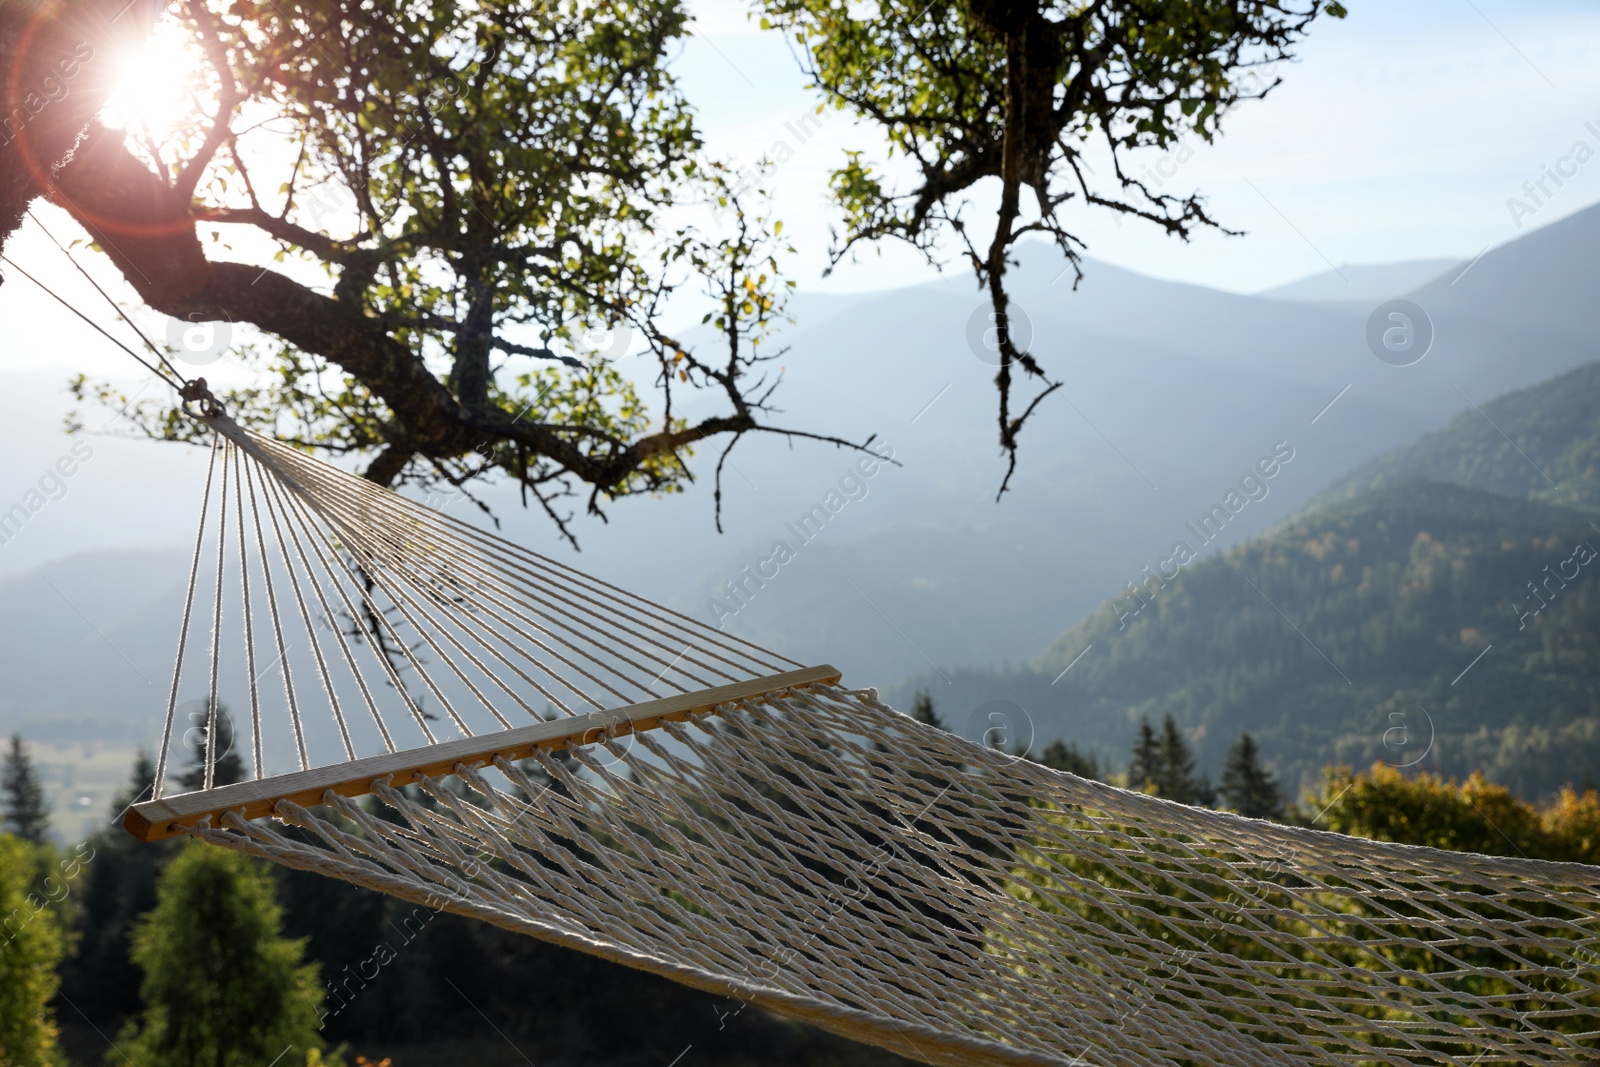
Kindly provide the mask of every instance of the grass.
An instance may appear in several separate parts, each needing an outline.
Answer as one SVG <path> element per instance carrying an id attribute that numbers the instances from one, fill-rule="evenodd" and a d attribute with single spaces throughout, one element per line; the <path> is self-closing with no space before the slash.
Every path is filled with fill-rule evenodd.
<path id="1" fill-rule="evenodd" d="M 80 841 L 110 820 L 112 799 L 128 784 L 137 752 L 137 745 L 89 741 L 69 743 L 29 741 L 28 750 L 45 790 L 51 810 L 51 828 L 54 834 L 70 844 Z"/>

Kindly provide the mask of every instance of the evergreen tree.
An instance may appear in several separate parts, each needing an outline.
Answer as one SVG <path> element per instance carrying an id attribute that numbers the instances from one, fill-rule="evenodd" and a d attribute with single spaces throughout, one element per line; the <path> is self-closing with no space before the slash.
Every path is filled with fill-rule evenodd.
<path id="1" fill-rule="evenodd" d="M 217 753 L 213 779 L 213 788 L 240 782 L 245 777 L 243 761 L 236 749 L 236 735 L 227 707 L 219 702 L 216 711 Z M 203 711 L 190 716 L 197 724 L 186 733 L 185 738 L 190 750 L 193 769 L 179 778 L 181 783 L 187 790 L 199 790 L 204 788 L 206 762 L 208 757 L 208 715 Z"/>
<path id="2" fill-rule="evenodd" d="M 4 829 L 25 841 L 35 844 L 42 844 L 49 827 L 49 812 L 43 789 L 19 734 L 14 734 L 0 770 L 0 788 L 4 794 Z"/>
<path id="3" fill-rule="evenodd" d="M 1159 783 L 1161 770 L 1160 748 L 1155 732 L 1146 719 L 1141 718 L 1139 732 L 1134 744 L 1128 771 L 1128 789 L 1141 790 Z"/>
<path id="4" fill-rule="evenodd" d="M 12 835 L 0 835 L 0 1063 L 12 1067 L 53 1067 L 61 1061 L 55 1046 L 56 1033 L 49 1006 L 56 989 L 55 970 L 61 959 L 63 946 L 55 910 L 28 891 L 37 874 L 38 848 Z"/>
<path id="5" fill-rule="evenodd" d="M 1098 779 L 1100 774 L 1098 762 L 1092 755 L 1083 754 L 1075 745 L 1065 743 L 1058 739 L 1047 745 L 1036 761 L 1054 770 L 1070 773 L 1082 778 Z"/>
<path id="6" fill-rule="evenodd" d="M 920 689 L 914 695 L 911 711 L 911 717 L 917 721 L 943 730 L 947 728 L 937 713 L 934 703 L 928 690 Z"/>
<path id="7" fill-rule="evenodd" d="M 1249 733 L 1243 733 L 1235 744 L 1229 750 L 1222 775 L 1220 789 L 1221 796 L 1231 809 L 1246 817 L 1280 820 L 1284 817 L 1284 804 L 1281 792 L 1273 777 L 1261 766 L 1258 747 Z"/>
<path id="8" fill-rule="evenodd" d="M 1205 785 L 1195 776 L 1195 762 L 1184 737 L 1169 714 L 1164 720 L 1157 748 L 1157 770 L 1154 778 L 1159 796 L 1185 804 L 1195 804 L 1204 801 Z"/>
<path id="9" fill-rule="evenodd" d="M 140 990 L 144 1005 L 139 1021 L 125 1028 L 122 1050 L 133 1063 L 178 1067 L 264 1067 L 292 1049 L 280 1062 L 317 1063 L 323 1046 L 319 1028 L 323 995 L 316 964 L 302 964 L 304 942 L 282 937 L 282 918 L 270 875 L 250 858 L 200 842 L 190 842 L 172 861 L 159 878 L 157 907 L 137 925 L 132 957 L 145 973 Z M 123 1064 L 122 1055 L 108 1052 L 108 1063 Z"/>

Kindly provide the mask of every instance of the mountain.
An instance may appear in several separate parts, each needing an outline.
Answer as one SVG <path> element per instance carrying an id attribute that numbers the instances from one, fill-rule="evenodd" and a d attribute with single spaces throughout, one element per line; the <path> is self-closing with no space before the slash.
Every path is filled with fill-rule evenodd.
<path id="1" fill-rule="evenodd" d="M 950 684 L 931 674 L 918 679 L 938 700 L 960 709 L 1009 700 L 1011 717 L 1030 722 L 1039 744 L 1056 736 L 1071 739 L 1121 765 L 1139 719 L 1172 715 L 1194 742 L 1201 765 L 1215 768 L 1239 732 L 1250 731 L 1293 794 L 1312 784 L 1324 764 L 1384 761 L 1459 775 L 1477 769 L 1529 796 L 1600 775 L 1600 532 L 1585 513 L 1442 483 L 1407 480 L 1311 513 L 1258 538 L 1107 603 L 1023 668 L 1002 672 L 946 671 Z"/>
<path id="2" fill-rule="evenodd" d="M 1120 767 L 1139 719 L 1173 715 L 1195 741 L 1203 764 L 1215 767 L 1240 731 L 1252 732 L 1293 793 L 1312 784 L 1324 763 L 1411 762 L 1456 775 L 1479 769 L 1531 796 L 1600 775 L 1600 564 L 1583 559 L 1600 541 L 1600 361 L 1469 409 L 1439 429 L 1358 467 L 1319 493 L 1289 520 L 1217 557 L 1184 563 L 1169 552 L 1130 575 L 1124 592 L 1057 637 L 1042 655 L 1017 668 L 926 670 L 889 693 L 903 703 L 917 686 L 929 687 L 956 725 L 976 737 L 986 720 L 967 723 L 965 710 L 1001 707 L 1018 737 L 1069 738 Z M 1199 550 L 1193 519 L 1178 536 Z M 1148 607 L 1125 592 L 1143 581 Z M 1170 572 L 1182 564 L 1177 580 L 1163 583 L 1149 574 Z"/>
<path id="3" fill-rule="evenodd" d="M 30 740 L 68 744 L 87 738 L 130 745 L 156 743 L 165 705 L 188 562 L 182 553 L 161 550 L 84 553 L 41 567 L 24 575 L 0 581 L 0 601 L 9 609 L 0 615 L 0 727 L 21 732 Z"/>
<path id="4" fill-rule="evenodd" d="M 1460 271 L 1467 263 L 1448 259 L 1427 259 L 1383 264 L 1344 264 L 1336 269 L 1317 273 L 1290 283 L 1258 292 L 1255 296 L 1279 300 L 1315 303 L 1332 303 L 1361 300 L 1378 302 L 1402 296 L 1452 271 Z"/>
<path id="5" fill-rule="evenodd" d="M 1319 495 L 1314 503 L 1339 500 L 1407 478 L 1424 478 L 1591 511 L 1600 511 L 1600 361 L 1579 368 L 1543 384 L 1504 396 L 1461 414 L 1443 428 L 1361 466 Z"/>
<path id="6" fill-rule="evenodd" d="M 1173 537 L 1275 443 L 1286 440 L 1298 453 L 1267 499 L 1245 511 L 1206 552 L 1217 552 L 1282 520 L 1347 472 L 1505 393 L 1532 385 L 1595 359 L 1600 309 L 1589 294 L 1600 271 L 1600 207 L 1590 207 L 1484 254 L 1474 264 L 1411 288 L 1435 330 L 1432 348 L 1418 364 L 1399 368 L 1382 361 L 1366 346 L 1366 323 L 1379 302 L 1299 303 L 1153 279 L 1092 261 L 1076 290 L 1057 252 L 1040 244 L 1020 249 L 1010 289 L 1032 326 L 1035 352 L 1064 385 L 1025 430 L 1015 490 L 997 505 L 992 369 L 965 348 L 966 329 L 984 309 L 969 279 L 851 298 L 828 307 L 826 320 L 808 326 L 803 300 L 799 326 L 787 338 L 785 411 L 824 412 L 831 430 L 883 436 L 903 464 L 878 476 L 868 499 L 850 504 L 727 624 L 800 659 L 834 661 L 856 684 L 881 684 L 928 668 L 1024 661 L 1064 627 L 1087 614 L 1171 545 Z M 844 469 L 844 460 L 800 463 L 775 441 L 753 448 L 725 480 L 737 503 L 720 556 L 688 574 L 672 605 L 708 620 L 744 567 L 765 558 L 786 525 L 822 498 Z"/>

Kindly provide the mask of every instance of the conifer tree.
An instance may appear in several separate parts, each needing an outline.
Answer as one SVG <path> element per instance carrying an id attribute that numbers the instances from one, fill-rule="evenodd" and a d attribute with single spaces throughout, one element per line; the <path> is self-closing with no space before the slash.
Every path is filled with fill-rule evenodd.
<path id="1" fill-rule="evenodd" d="M 0 772 L 0 788 L 4 795 L 4 829 L 25 841 L 35 844 L 42 844 L 49 829 L 49 811 L 43 788 L 24 745 L 20 734 L 13 734 Z"/>
<path id="2" fill-rule="evenodd" d="M 233 784 L 244 779 L 244 766 L 241 756 L 236 750 L 236 734 L 227 707 L 219 702 L 216 715 L 217 750 L 216 763 L 213 775 L 213 787 Z M 208 727 L 209 717 L 202 711 L 194 716 L 197 725 L 186 734 L 186 740 L 189 745 L 193 769 L 179 779 L 187 790 L 204 789 L 205 769 L 209 749 Z"/>
<path id="3" fill-rule="evenodd" d="M 37 871 L 37 849 L 14 835 L 0 835 L 0 1063 L 12 1067 L 53 1067 L 61 1061 L 55 1046 L 56 1031 L 49 1006 L 56 989 L 55 973 L 63 948 L 55 910 L 28 892 Z"/>
<path id="4" fill-rule="evenodd" d="M 1161 770 L 1160 748 L 1156 734 L 1147 719 L 1141 718 L 1139 732 L 1134 744 L 1128 771 L 1128 789 L 1140 790 L 1159 783 Z"/>
<path id="5" fill-rule="evenodd" d="M 1284 817 L 1284 804 L 1281 792 L 1276 782 L 1261 764 L 1258 747 L 1249 733 L 1243 733 L 1235 744 L 1229 750 L 1222 775 L 1219 792 L 1226 803 L 1232 810 L 1247 817 L 1280 820 Z"/>
<path id="6" fill-rule="evenodd" d="M 1164 720 L 1158 746 L 1157 795 L 1185 804 L 1196 804 L 1204 801 L 1207 787 L 1195 774 L 1195 762 L 1186 740 L 1169 714 Z"/>
<path id="7" fill-rule="evenodd" d="M 319 1031 L 323 995 L 316 964 L 303 964 L 304 942 L 285 938 L 272 878 L 253 860 L 214 846 L 192 841 L 172 861 L 159 878 L 157 907 L 136 927 L 132 957 L 145 973 L 140 989 L 144 1007 L 138 1020 L 127 1027 L 121 1049 L 132 1063 L 171 1067 L 261 1067 L 274 1063 L 320 1063 L 323 1044 Z M 121 1055 L 110 1053 L 107 1062 L 123 1063 Z"/>
<path id="8" fill-rule="evenodd" d="M 914 694 L 911 711 L 911 717 L 917 721 L 941 729 L 948 729 L 937 713 L 934 703 L 928 690 L 920 689 Z"/>
<path id="9" fill-rule="evenodd" d="M 1095 758 L 1080 751 L 1076 746 L 1057 739 L 1046 746 L 1036 761 L 1054 770 L 1070 773 L 1082 778 L 1098 779 L 1100 774 L 1098 762 Z"/>

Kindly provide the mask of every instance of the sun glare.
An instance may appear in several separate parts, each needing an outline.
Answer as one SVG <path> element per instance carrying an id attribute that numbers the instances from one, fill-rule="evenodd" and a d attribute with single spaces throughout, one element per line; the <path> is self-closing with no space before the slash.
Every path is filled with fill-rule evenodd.
<path id="1" fill-rule="evenodd" d="M 102 112 L 102 119 L 109 125 L 146 135 L 159 144 L 183 125 L 193 109 L 197 69 L 194 55 L 176 35 L 163 34 L 158 30 L 140 51 L 131 54 L 122 62 L 116 88 Z"/>

